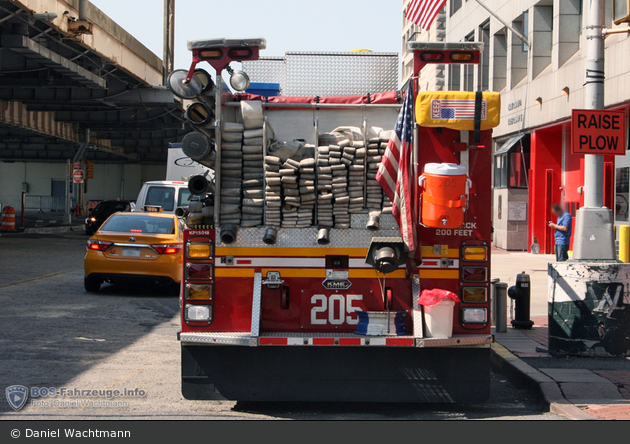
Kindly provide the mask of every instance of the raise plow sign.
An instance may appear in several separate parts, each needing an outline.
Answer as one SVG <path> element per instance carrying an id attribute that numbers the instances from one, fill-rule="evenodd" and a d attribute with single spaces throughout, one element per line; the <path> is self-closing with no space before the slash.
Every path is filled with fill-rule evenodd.
<path id="1" fill-rule="evenodd" d="M 578 110 L 574 109 L 572 112 L 572 154 L 579 154 L 612 155 L 626 155 L 626 120 L 625 111 L 591 110 Z"/>

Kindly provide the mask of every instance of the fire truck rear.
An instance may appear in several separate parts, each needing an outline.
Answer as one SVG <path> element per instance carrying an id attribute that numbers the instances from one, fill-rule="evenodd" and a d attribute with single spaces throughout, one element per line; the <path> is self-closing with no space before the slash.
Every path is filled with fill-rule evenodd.
<path id="1" fill-rule="evenodd" d="M 233 61 L 258 60 L 264 39 L 236 40 L 215 39 L 188 43 L 194 59 L 190 71 L 173 71 L 168 84 L 176 95 L 192 101 L 186 116 L 197 131 L 186 136 L 182 144 L 185 154 L 214 170 L 214 177 L 192 177 L 189 187 L 198 198 L 178 214 L 187 216 L 181 306 L 182 392 L 185 398 L 201 400 L 281 401 L 480 402 L 488 398 L 490 386 L 490 332 L 489 293 L 491 217 L 491 128 L 498 123 L 498 95 L 494 93 L 418 92 L 418 73 L 427 64 L 478 63 L 483 43 L 408 43 L 416 62 L 410 95 L 415 111 L 407 117 L 411 138 L 409 146 L 398 145 L 409 152 L 409 164 L 399 164 L 390 148 L 403 121 L 404 92 L 333 98 L 258 96 L 226 93 L 221 81 L 216 84 L 196 65 L 203 61 L 213 66 L 219 80 L 226 69 L 236 90 L 247 88 L 247 75 L 228 66 Z M 383 190 L 383 174 L 378 175 L 386 156 L 390 158 L 392 189 L 409 197 L 392 204 Z M 439 305 L 421 304 L 425 296 L 447 295 Z M 415 232 L 416 252 L 409 251 L 409 237 Z M 390 212 L 401 211 L 401 224 Z"/>

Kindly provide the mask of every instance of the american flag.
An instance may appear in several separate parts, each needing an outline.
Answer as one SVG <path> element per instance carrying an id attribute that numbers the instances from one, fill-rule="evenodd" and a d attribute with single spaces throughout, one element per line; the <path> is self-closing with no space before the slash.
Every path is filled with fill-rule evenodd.
<path id="1" fill-rule="evenodd" d="M 406 18 L 426 30 L 430 30 L 429 29 L 437 14 L 446 2 L 446 0 L 412 0 L 407 8 Z"/>
<path id="2" fill-rule="evenodd" d="M 431 116 L 432 120 L 474 120 L 475 116 L 475 99 L 433 99 L 431 102 Z M 481 110 L 481 119 L 486 120 L 487 105 L 487 101 L 482 99 Z"/>
<path id="3" fill-rule="evenodd" d="M 409 252 L 413 253 L 416 249 L 416 237 L 413 213 L 413 204 L 411 194 L 413 184 L 410 173 L 411 161 L 413 146 L 413 128 L 414 120 L 412 87 L 410 85 L 387 148 L 376 176 L 377 180 L 393 204 L 392 212 L 400 227 L 402 238 Z"/>

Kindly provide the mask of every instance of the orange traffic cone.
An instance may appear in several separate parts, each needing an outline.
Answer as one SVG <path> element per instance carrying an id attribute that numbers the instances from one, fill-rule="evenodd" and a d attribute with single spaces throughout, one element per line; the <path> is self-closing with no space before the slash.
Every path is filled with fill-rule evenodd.
<path id="1" fill-rule="evenodd" d="M 0 230 L 15 230 L 15 208 L 8 206 L 3 209 L 1 215 L 1 221 Z"/>

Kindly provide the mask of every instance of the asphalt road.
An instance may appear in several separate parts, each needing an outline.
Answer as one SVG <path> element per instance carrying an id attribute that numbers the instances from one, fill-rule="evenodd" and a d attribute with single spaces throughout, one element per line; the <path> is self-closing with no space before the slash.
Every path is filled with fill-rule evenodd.
<path id="1" fill-rule="evenodd" d="M 0 239 L 0 419 L 3 419 L 338 419 L 563 419 L 555 415 L 541 411 L 531 394 L 515 386 L 500 374 L 493 374 L 491 399 L 485 404 L 461 405 L 359 404 L 196 402 L 183 399 L 179 389 L 179 345 L 175 337 L 179 327 L 177 297 L 159 288 L 105 287 L 98 295 L 84 292 L 82 266 L 86 237 L 80 233 L 63 235 L 3 235 Z M 91 399 L 97 403 L 89 405 L 71 403 L 76 399 L 60 398 L 39 398 L 34 405 L 32 398 L 22 410 L 14 412 L 6 402 L 4 388 L 16 384 L 32 387 L 46 387 L 106 390 L 139 389 L 146 391 L 146 397 L 106 399 Z"/>

